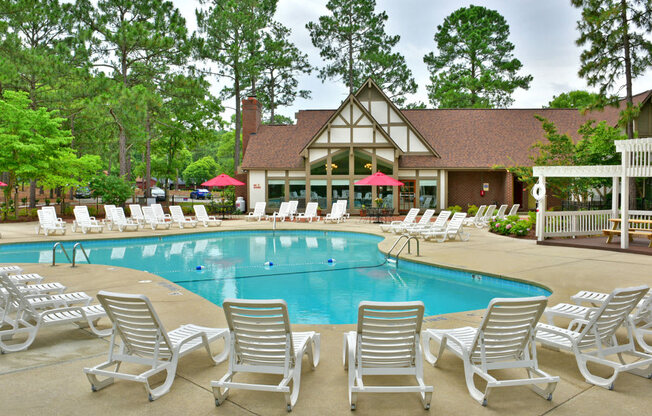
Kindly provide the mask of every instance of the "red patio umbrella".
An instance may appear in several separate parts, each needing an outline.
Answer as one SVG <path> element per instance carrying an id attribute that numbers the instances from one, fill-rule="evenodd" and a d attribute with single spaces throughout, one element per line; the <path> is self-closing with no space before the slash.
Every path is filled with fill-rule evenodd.
<path id="1" fill-rule="evenodd" d="M 214 178 L 201 184 L 203 186 L 211 187 L 216 186 L 220 187 L 229 186 L 241 186 L 246 184 L 233 178 L 228 175 L 224 174 L 220 174 Z"/>
<path id="2" fill-rule="evenodd" d="M 8 186 L 8 185 L 1 181 L 0 182 L 0 187 L 4 186 Z"/>
<path id="3" fill-rule="evenodd" d="M 360 185 L 383 186 L 401 186 L 405 184 L 393 178 L 386 175 L 381 172 L 377 172 L 369 176 L 354 183 L 354 185 Z"/>

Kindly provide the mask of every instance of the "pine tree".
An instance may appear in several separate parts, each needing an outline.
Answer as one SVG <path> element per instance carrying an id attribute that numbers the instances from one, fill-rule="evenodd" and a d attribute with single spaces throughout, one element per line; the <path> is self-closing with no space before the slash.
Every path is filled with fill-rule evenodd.
<path id="1" fill-rule="evenodd" d="M 402 105 L 406 99 L 405 95 L 417 92 L 417 85 L 403 55 L 392 51 L 399 41 L 401 36 L 390 36 L 385 33 L 385 24 L 388 18 L 385 12 L 375 13 L 376 0 L 329 0 L 326 6 L 332 15 L 320 16 L 318 22 L 309 22 L 306 26 L 310 32 L 311 39 L 314 46 L 320 49 L 320 56 L 329 63 L 320 70 L 319 77 L 323 81 L 329 78 L 342 80 L 351 94 L 370 76 L 397 104 Z"/>
<path id="2" fill-rule="evenodd" d="M 532 79 L 531 75 L 520 76 L 516 74 L 522 67 L 522 63 L 511 55 L 515 47 L 509 40 L 509 27 L 503 16 L 496 11 L 472 5 L 467 8 L 460 8 L 444 19 L 443 24 L 438 26 L 434 39 L 437 45 L 438 56 L 431 52 L 423 57 L 430 73 L 430 83 L 427 87 L 430 102 L 435 106 L 442 108 L 482 108 L 505 107 L 513 102 L 511 95 L 518 88 L 528 89 Z"/>

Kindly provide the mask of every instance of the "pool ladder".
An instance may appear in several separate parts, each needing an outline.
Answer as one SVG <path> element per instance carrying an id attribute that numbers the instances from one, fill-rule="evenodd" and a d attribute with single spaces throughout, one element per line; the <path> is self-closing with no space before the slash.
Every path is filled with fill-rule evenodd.
<path id="1" fill-rule="evenodd" d="M 408 250 L 408 254 L 411 254 L 411 241 L 415 239 L 417 246 L 417 252 L 416 257 L 420 256 L 420 244 L 419 240 L 415 236 L 411 236 L 407 234 L 403 234 L 396 240 L 386 255 L 386 259 L 388 263 L 397 266 L 398 262 L 399 256 L 407 245 Z M 405 238 L 407 240 L 403 244 L 399 249 L 394 258 L 390 258 L 392 250 Z"/>
<path id="2" fill-rule="evenodd" d="M 52 266 L 56 266 L 56 250 L 58 246 L 71 264 L 71 267 L 75 267 L 76 253 L 78 248 L 81 250 L 87 262 L 87 263 L 91 264 L 89 258 L 80 241 L 74 244 L 72 252 L 72 262 L 65 248 L 61 242 L 57 242 L 53 245 L 52 254 Z"/>

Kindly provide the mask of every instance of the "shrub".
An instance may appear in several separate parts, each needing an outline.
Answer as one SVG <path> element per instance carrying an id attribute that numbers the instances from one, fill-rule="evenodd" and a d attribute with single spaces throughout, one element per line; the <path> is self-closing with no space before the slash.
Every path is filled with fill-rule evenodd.
<path id="1" fill-rule="evenodd" d="M 468 216 L 471 217 L 476 215 L 477 214 L 478 208 L 476 205 L 469 205 L 467 211 Z"/>
<path id="2" fill-rule="evenodd" d="M 494 220 L 490 221 L 490 226 L 489 230 L 494 233 L 504 235 L 523 236 L 528 235 L 535 222 L 530 215 L 528 219 L 521 219 L 516 215 L 509 216 L 502 220 Z"/>
<path id="3" fill-rule="evenodd" d="M 94 206 L 87 206 L 89 213 L 90 216 L 95 217 L 96 217 L 98 213 L 98 209 Z"/>
<path id="4" fill-rule="evenodd" d="M 446 209 L 450 211 L 451 211 L 452 214 L 454 214 L 462 211 L 462 207 L 458 205 L 454 205 L 456 206 L 450 206 Z"/>
<path id="5" fill-rule="evenodd" d="M 73 207 L 69 205 L 66 205 L 64 211 L 64 215 L 72 215 L 73 213 Z M 89 213 L 90 215 L 90 212 Z"/>
<path id="6" fill-rule="evenodd" d="M 181 205 L 182 211 L 184 214 L 185 215 L 190 215 L 194 214 L 194 210 L 193 210 L 192 206 L 185 205 Z"/>
<path id="7" fill-rule="evenodd" d="M 45 205 L 48 206 L 49 206 L 51 201 L 49 200 L 51 199 L 45 198 L 44 201 Z"/>

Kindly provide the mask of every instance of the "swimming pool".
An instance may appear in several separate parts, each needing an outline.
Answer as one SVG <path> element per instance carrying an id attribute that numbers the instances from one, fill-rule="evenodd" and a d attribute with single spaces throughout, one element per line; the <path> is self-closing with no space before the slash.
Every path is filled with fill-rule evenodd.
<path id="1" fill-rule="evenodd" d="M 156 237 L 87 241 L 83 243 L 92 263 L 132 268 L 157 274 L 219 305 L 228 297 L 263 299 L 281 298 L 287 301 L 292 322 L 310 324 L 341 324 L 357 322 L 357 306 L 361 300 L 384 301 L 423 300 L 427 315 L 433 315 L 485 308 L 491 298 L 549 295 L 545 289 L 519 282 L 434 267 L 402 260 L 397 268 L 386 263 L 384 255 L 376 248 L 382 237 L 356 233 L 313 231 L 258 231 L 235 231 Z M 52 242 L 0 245 L 0 262 L 51 263 Z M 63 244 L 70 253 L 74 242 L 67 242 Z M 60 254 L 56 257 L 59 262 L 65 257 Z"/>

